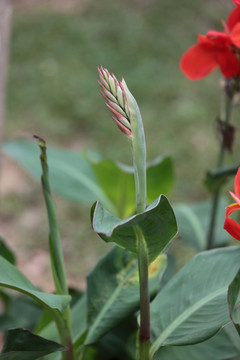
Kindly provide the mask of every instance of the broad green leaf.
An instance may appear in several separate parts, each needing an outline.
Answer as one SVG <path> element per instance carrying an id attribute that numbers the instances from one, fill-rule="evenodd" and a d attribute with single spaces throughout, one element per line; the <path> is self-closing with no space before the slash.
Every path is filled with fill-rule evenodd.
<path id="1" fill-rule="evenodd" d="M 0 360 L 17 360 L 21 359 L 28 360 L 32 360 L 42 358 L 42 356 L 58 351 L 63 351 L 67 349 L 59 344 L 45 339 L 39 336 L 35 335 L 29 331 L 24 329 L 12 329 L 8 331 L 6 340 L 1 354 L 0 355 Z"/>
<path id="2" fill-rule="evenodd" d="M 4 257 L 7 260 L 11 263 L 14 264 L 16 263 L 15 255 L 14 254 L 6 244 L 1 236 L 0 237 L 0 256 Z"/>
<path id="3" fill-rule="evenodd" d="M 230 317 L 240 337 L 240 321 L 239 302 L 238 304 L 240 293 L 240 270 L 239 270 L 236 275 L 229 287 L 228 292 L 228 304 Z"/>
<path id="4" fill-rule="evenodd" d="M 137 253 L 136 231 L 136 227 L 140 228 L 145 238 L 146 244 L 148 250 L 149 262 L 153 261 L 163 250 L 176 233 L 177 231 L 177 226 L 175 216 L 170 204 L 165 196 L 161 195 L 158 199 L 154 201 L 151 205 L 147 207 L 144 213 L 138 214 L 124 220 L 122 220 L 114 216 L 102 206 L 99 202 L 92 207 L 92 223 L 94 231 L 97 232 L 102 239 L 107 242 L 114 242 L 120 246 L 132 252 Z"/>
<path id="5" fill-rule="evenodd" d="M 154 360 L 204 360 L 202 359 L 211 360 L 234 360 L 239 359 L 240 355 L 240 351 L 239 336 L 231 323 L 220 330 L 215 336 L 208 340 L 198 344 L 185 346 L 169 346 L 161 348 L 154 356 Z"/>
<path id="6" fill-rule="evenodd" d="M 32 299 L 24 295 L 19 296 L 19 295 L 8 293 L 8 302 L 7 306 L 1 314 L 0 317 L 0 331 L 5 331 L 11 328 L 23 327 L 28 329 L 33 330 L 35 326 L 41 315 L 42 311 L 41 307 Z"/>
<path id="7" fill-rule="evenodd" d="M 209 338 L 215 334 L 218 330 L 230 320 L 227 305 L 227 291 L 228 287 L 239 268 L 240 247 L 228 247 L 230 248 L 218 249 L 209 251 L 198 254 L 183 267 L 166 285 L 153 301 L 151 305 L 151 326 L 153 343 L 151 347 L 151 358 L 159 348 L 168 345 L 184 345 L 197 343 Z"/>
<path id="8" fill-rule="evenodd" d="M 132 166 L 127 166 L 121 163 L 117 163 L 112 160 L 102 160 L 104 161 L 94 162 L 91 163 L 99 184 L 111 201 L 117 207 L 117 215 L 121 218 L 125 218 L 133 214 L 136 208 L 135 182 L 134 179 L 134 170 Z M 174 182 L 174 178 L 172 161 L 170 157 L 159 157 L 147 164 L 147 200 L 148 204 L 152 203 L 157 198 L 159 194 L 168 194 L 172 188 Z"/>
<path id="9" fill-rule="evenodd" d="M 107 360 L 111 359 L 120 360 L 136 360 L 136 336 L 138 329 L 137 319 L 135 314 L 133 314 L 129 317 L 124 319 L 114 328 L 105 335 L 95 346 L 98 352 L 100 360 Z"/>
<path id="10" fill-rule="evenodd" d="M 83 156 L 81 153 L 52 147 L 48 147 L 48 162 L 50 170 L 50 175 L 51 187 L 53 191 L 73 201 L 77 201 L 81 203 L 91 203 L 97 200 L 101 200 L 105 205 L 107 207 L 112 210 L 113 206 L 100 187 L 97 182 L 93 171 L 88 161 Z M 4 151 L 25 167 L 32 175 L 40 180 L 41 172 L 40 162 L 38 160 L 40 154 L 37 146 L 33 141 L 21 140 L 12 141 L 4 143 L 3 147 Z"/>
<path id="11" fill-rule="evenodd" d="M 128 316 L 137 310 L 139 306 L 139 283 L 137 261 L 133 254 L 119 247 L 115 246 L 99 262 L 87 278 L 88 318 L 88 332 L 85 344 L 89 344 L 95 342 L 100 338 L 124 318 Z M 165 255 L 160 255 L 149 267 L 149 284 L 151 296 L 156 293 L 160 278 L 165 270 L 166 264 L 166 259 Z"/>
<path id="12" fill-rule="evenodd" d="M 177 219 L 178 227 L 178 232 L 183 242 L 197 251 L 204 251 L 207 247 L 206 241 L 209 227 L 211 213 L 212 201 L 210 200 L 208 201 L 200 202 L 192 204 L 177 204 L 173 206 L 175 214 Z M 218 209 L 215 228 L 215 246 L 222 246 L 227 244 L 229 237 L 223 227 L 225 216 L 225 208 L 228 204 L 225 198 L 221 198 Z"/>
<path id="13" fill-rule="evenodd" d="M 19 271 L 16 267 L 0 256 L 0 286 L 10 288 L 16 290 L 33 298 L 42 305 L 47 307 L 49 310 L 54 309 L 58 310 L 62 312 L 70 301 L 70 297 L 65 295 L 60 295 L 48 294 L 40 291 Z"/>

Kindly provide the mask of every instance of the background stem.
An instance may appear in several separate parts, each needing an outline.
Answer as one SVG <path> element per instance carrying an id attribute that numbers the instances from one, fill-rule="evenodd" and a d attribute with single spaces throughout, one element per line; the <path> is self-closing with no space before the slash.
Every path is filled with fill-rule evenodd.
<path id="1" fill-rule="evenodd" d="M 222 124 L 223 128 L 222 131 L 222 135 L 218 158 L 217 163 L 217 169 L 221 169 L 223 165 L 226 146 L 224 134 L 227 130 L 227 127 L 229 123 L 231 115 L 232 107 L 232 101 L 236 90 L 235 87 L 237 85 L 233 84 L 235 85 L 230 93 L 225 92 L 225 105 L 224 112 L 222 120 Z M 219 202 L 221 191 L 222 185 L 221 183 L 216 186 L 216 187 L 213 194 L 212 202 L 212 206 L 210 218 L 210 222 L 208 235 L 207 240 L 207 249 L 212 249 L 214 246 L 214 236 L 216 220 L 217 213 Z"/>
<path id="2" fill-rule="evenodd" d="M 42 169 L 42 175 L 41 179 L 43 192 L 46 206 L 47 210 L 50 234 L 49 232 L 49 245 L 51 261 L 52 270 L 56 291 L 57 294 L 64 295 L 69 295 L 68 290 L 66 278 L 65 268 L 60 238 L 57 215 L 55 204 L 52 198 L 49 177 L 47 159 L 46 148 L 46 144 L 44 140 L 36 136 L 35 137 L 38 141 L 40 147 L 41 153 L 40 157 Z M 64 312 L 58 319 L 58 325 L 59 333 L 61 340 L 64 345 L 68 347 L 68 352 L 62 352 L 62 360 L 74 360 L 72 340 L 71 320 L 70 311 L 70 306 L 68 305 Z"/>

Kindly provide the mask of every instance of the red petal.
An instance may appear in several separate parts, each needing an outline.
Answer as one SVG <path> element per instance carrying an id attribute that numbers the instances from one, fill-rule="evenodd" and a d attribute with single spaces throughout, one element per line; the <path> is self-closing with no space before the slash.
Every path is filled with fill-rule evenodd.
<path id="1" fill-rule="evenodd" d="M 217 63 L 215 59 L 214 54 L 212 51 L 211 46 L 205 46 L 205 44 L 200 43 L 189 48 L 185 54 L 182 57 L 180 61 L 180 67 L 183 72 L 189 79 L 194 80 L 198 80 L 206 76 L 211 72 L 217 67 Z M 204 37 L 199 38 L 203 39 Z"/>
<path id="2" fill-rule="evenodd" d="M 233 2 L 236 6 L 240 6 L 240 0 L 233 0 Z"/>
<path id="3" fill-rule="evenodd" d="M 240 225 L 234 220 L 229 218 L 229 215 L 233 212 L 237 210 L 240 210 L 240 206 L 237 204 L 233 204 L 226 208 L 225 220 L 224 224 L 224 228 L 231 236 L 240 241 Z"/>
<path id="4" fill-rule="evenodd" d="M 240 7 L 236 7 L 238 8 L 234 8 L 229 15 L 227 19 L 227 24 L 230 31 L 232 31 L 232 30 L 239 21 L 240 23 Z"/>
<path id="5" fill-rule="evenodd" d="M 239 167 L 235 178 L 234 187 L 235 192 L 236 196 L 240 199 L 240 167 Z M 239 204 L 240 206 L 240 203 Z"/>
<path id="6" fill-rule="evenodd" d="M 222 73 L 226 78 L 230 78 L 239 74 L 240 68 L 238 60 L 235 54 L 233 53 L 229 50 L 225 51 L 219 51 L 216 55 L 216 60 L 220 67 Z"/>
<path id="7" fill-rule="evenodd" d="M 239 23 L 235 25 L 231 33 L 231 40 L 234 45 L 239 48 L 240 48 L 240 23 Z"/>

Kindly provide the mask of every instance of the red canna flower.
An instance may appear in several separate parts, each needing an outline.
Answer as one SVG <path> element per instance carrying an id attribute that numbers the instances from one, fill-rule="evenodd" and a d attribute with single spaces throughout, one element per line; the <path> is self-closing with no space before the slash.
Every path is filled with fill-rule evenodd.
<path id="1" fill-rule="evenodd" d="M 234 220 L 229 217 L 234 211 L 239 210 L 240 210 L 240 166 L 237 173 L 237 174 L 235 178 L 234 188 L 235 190 L 235 194 L 230 191 L 229 192 L 230 194 L 236 202 L 230 205 L 226 208 L 225 220 L 224 224 L 224 228 L 231 236 L 240 241 L 240 225 Z"/>
<path id="2" fill-rule="evenodd" d="M 224 77 L 229 78 L 239 75 L 240 67 L 238 55 L 238 52 L 240 48 L 240 0 L 234 0 L 235 5 L 237 5 L 228 16 L 227 23 L 223 22 L 224 32 L 221 32 L 213 30 L 209 31 L 206 35 L 199 35 L 197 44 L 190 47 L 182 57 L 180 63 L 180 68 L 187 77 L 192 80 L 198 80 L 206 76 L 219 67 Z"/>

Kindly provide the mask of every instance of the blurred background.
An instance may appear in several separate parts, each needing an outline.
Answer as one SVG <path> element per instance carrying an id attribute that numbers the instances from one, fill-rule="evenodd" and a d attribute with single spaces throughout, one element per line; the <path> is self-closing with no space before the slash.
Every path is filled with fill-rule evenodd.
<path id="1" fill-rule="evenodd" d="M 114 73 L 119 80 L 123 76 L 138 102 L 144 121 L 149 161 L 159 155 L 167 154 L 172 156 L 175 168 L 176 182 L 174 190 L 169 197 L 171 202 L 190 202 L 209 198 L 209 194 L 202 184 L 206 170 L 215 167 L 218 150 L 215 120 L 219 113 L 221 92 L 221 72 L 216 71 L 207 78 L 196 82 L 189 81 L 179 70 L 179 58 L 196 40 L 199 33 L 205 34 L 210 29 L 222 30 L 221 20 L 226 18 L 233 5 L 230 0 L 184 0 L 180 1 L 170 0 L 47 0 L 14 0 L 12 16 L 6 96 L 6 111 L 4 131 L 4 140 L 23 138 L 32 139 L 32 135 L 36 134 L 46 139 L 48 145 L 83 151 L 93 150 L 101 153 L 105 157 L 131 164 L 131 149 L 127 140 L 114 124 L 98 90 L 97 77 L 97 66 L 102 65 Z M 48 231 L 46 214 L 40 186 L 18 165 L 5 154 L 2 159 L 1 183 L 0 232 L 17 256 L 19 266 L 33 282 L 47 290 L 53 290 L 48 253 Z M 70 285 L 84 288 L 86 275 L 109 246 L 96 236 L 91 229 L 89 214 L 90 206 L 76 204 L 55 196 L 59 215 L 60 228 Z M 226 162 L 234 163 L 239 161 L 239 134 L 237 131 L 233 154 L 229 155 Z M 239 112 L 236 108 L 234 121 L 237 126 Z"/>

